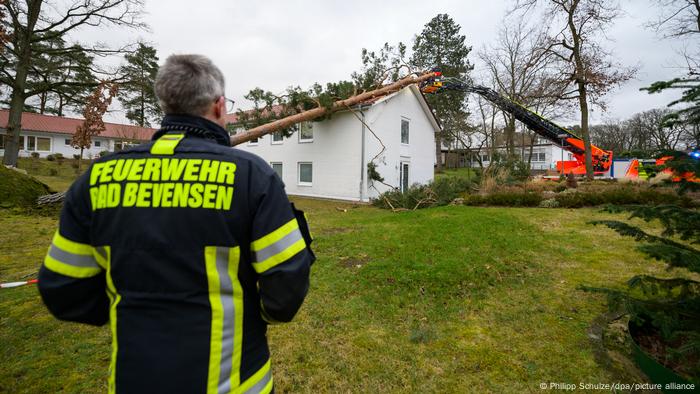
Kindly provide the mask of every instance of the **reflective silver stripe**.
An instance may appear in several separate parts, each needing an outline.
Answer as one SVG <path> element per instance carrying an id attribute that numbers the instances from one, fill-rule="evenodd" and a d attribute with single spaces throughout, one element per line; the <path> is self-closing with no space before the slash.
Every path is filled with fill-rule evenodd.
<path id="1" fill-rule="evenodd" d="M 255 251 L 256 262 L 262 262 L 282 252 L 299 240 L 303 238 L 303 237 L 299 229 L 297 228 L 276 242 L 256 252 Z"/>
<path id="2" fill-rule="evenodd" d="M 220 368 L 218 391 L 221 394 L 231 392 L 231 385 L 232 360 L 234 349 L 234 329 L 235 309 L 233 299 L 233 286 L 229 272 L 229 255 L 232 249 L 223 247 L 216 247 L 216 267 L 220 281 L 220 294 L 223 310 L 222 342 Z"/>
<path id="3" fill-rule="evenodd" d="M 246 389 L 245 394 L 254 394 L 261 393 L 262 391 L 267 385 L 272 378 L 272 374 L 271 369 L 268 369 L 268 370 L 262 378 L 253 386 L 247 390 Z"/>
<path id="4" fill-rule="evenodd" d="M 71 266 L 83 268 L 100 268 L 96 261 L 94 257 L 91 255 L 74 254 L 66 251 L 60 248 L 54 244 L 52 244 L 49 250 L 48 255 L 54 259 L 60 262 Z"/>

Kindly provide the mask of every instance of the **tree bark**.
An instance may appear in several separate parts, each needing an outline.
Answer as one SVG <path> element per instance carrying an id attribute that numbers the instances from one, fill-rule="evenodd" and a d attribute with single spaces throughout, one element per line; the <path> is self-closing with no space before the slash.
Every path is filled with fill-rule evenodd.
<path id="1" fill-rule="evenodd" d="M 373 98 L 382 97 L 398 91 L 407 86 L 425 81 L 435 76 L 435 72 L 429 72 L 418 77 L 410 76 L 406 77 L 398 81 L 378 89 L 362 93 L 352 97 L 334 102 L 331 108 L 321 107 L 315 108 L 262 125 L 241 133 L 236 134 L 230 138 L 232 146 L 240 144 L 286 128 L 298 123 L 309 121 L 323 116 L 327 114 L 337 112 L 362 103 Z"/>
<path id="2" fill-rule="evenodd" d="M 19 140 L 21 128 L 21 119 L 25 101 L 25 87 L 31 60 L 31 39 L 33 31 L 39 16 L 42 3 L 42 0 L 27 1 L 27 25 L 26 30 L 14 31 L 15 36 L 20 49 L 15 73 L 14 83 L 11 87 L 12 90 L 6 132 L 7 136 L 3 164 L 11 166 L 16 166 L 19 152 Z"/>

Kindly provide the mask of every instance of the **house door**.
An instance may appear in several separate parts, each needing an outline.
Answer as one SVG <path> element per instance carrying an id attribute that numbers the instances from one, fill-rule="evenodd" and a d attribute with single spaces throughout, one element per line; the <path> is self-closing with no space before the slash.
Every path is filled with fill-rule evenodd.
<path id="1" fill-rule="evenodd" d="M 401 192 L 405 192 L 408 190 L 409 186 L 409 163 L 407 162 L 401 162 L 400 165 L 400 184 Z"/>

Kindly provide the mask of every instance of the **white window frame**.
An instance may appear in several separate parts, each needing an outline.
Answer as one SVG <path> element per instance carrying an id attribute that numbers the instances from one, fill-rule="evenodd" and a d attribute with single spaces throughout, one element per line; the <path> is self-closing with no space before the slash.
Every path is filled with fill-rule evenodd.
<path id="1" fill-rule="evenodd" d="M 65 145 L 67 146 L 71 146 L 71 139 L 65 139 L 64 142 Z"/>
<path id="2" fill-rule="evenodd" d="M 303 122 L 299 124 L 298 137 L 298 142 L 301 143 L 311 143 L 314 141 L 314 137 L 313 122 L 309 121 L 305 122 Z M 308 123 L 311 128 L 312 137 L 306 139 L 302 138 L 302 132 L 301 128 L 304 123 Z"/>
<path id="3" fill-rule="evenodd" d="M 52 152 L 53 138 L 49 137 L 30 135 L 25 137 L 25 150 L 31 152 Z M 48 139 L 49 141 L 49 146 L 48 150 L 38 150 L 38 138 Z M 29 149 L 30 144 L 29 143 L 29 139 L 32 139 L 30 138 L 34 138 L 34 149 L 32 150 Z"/>
<path id="4" fill-rule="evenodd" d="M 297 184 L 300 186 L 312 186 L 313 184 L 313 162 L 298 162 L 297 169 Z M 307 164 L 311 165 L 311 173 L 312 177 L 311 182 L 305 182 L 301 181 L 301 167 L 303 164 Z"/>
<path id="5" fill-rule="evenodd" d="M 400 135 L 400 139 L 401 145 L 407 146 L 410 145 L 410 119 L 409 119 L 405 117 L 401 117 Z M 403 142 L 403 125 L 404 121 L 406 122 L 408 127 L 407 134 L 407 142 Z"/>
<path id="6" fill-rule="evenodd" d="M 274 171 L 274 165 L 279 165 L 281 166 L 281 170 L 279 175 L 278 173 L 279 178 L 283 180 L 284 168 L 283 162 L 270 162 L 270 164 Z"/>
<path id="7" fill-rule="evenodd" d="M 410 161 L 406 160 L 400 160 L 399 176 L 400 192 L 405 193 L 411 185 L 410 180 L 411 168 Z M 406 182 L 404 184 L 404 177 L 406 178 Z"/>
<path id="8" fill-rule="evenodd" d="M 279 145 L 283 144 L 284 138 L 282 131 L 278 131 L 270 134 L 271 145 Z M 276 141 L 275 138 L 275 134 L 277 134 L 282 138 L 278 141 Z"/>
<path id="9" fill-rule="evenodd" d="M 258 146 L 259 144 L 259 142 L 262 137 L 256 138 L 258 139 L 248 141 L 248 146 Z"/>
<path id="10" fill-rule="evenodd" d="M 95 140 L 94 142 L 94 146 L 96 147 L 100 147 L 101 149 L 102 145 L 102 141 L 98 140 Z"/>

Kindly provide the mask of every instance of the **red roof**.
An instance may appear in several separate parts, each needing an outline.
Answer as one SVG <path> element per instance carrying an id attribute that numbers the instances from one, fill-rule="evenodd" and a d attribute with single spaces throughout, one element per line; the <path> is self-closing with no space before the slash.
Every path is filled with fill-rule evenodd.
<path id="1" fill-rule="evenodd" d="M 66 134 L 74 134 L 78 125 L 82 124 L 83 120 L 79 119 L 25 112 L 22 113 L 21 127 L 23 131 L 31 131 Z M 100 137 L 145 141 L 150 140 L 156 129 L 136 126 L 111 123 L 105 122 L 106 130 L 100 133 Z M 0 110 L 0 128 L 7 128 L 9 114 L 9 110 Z"/>

